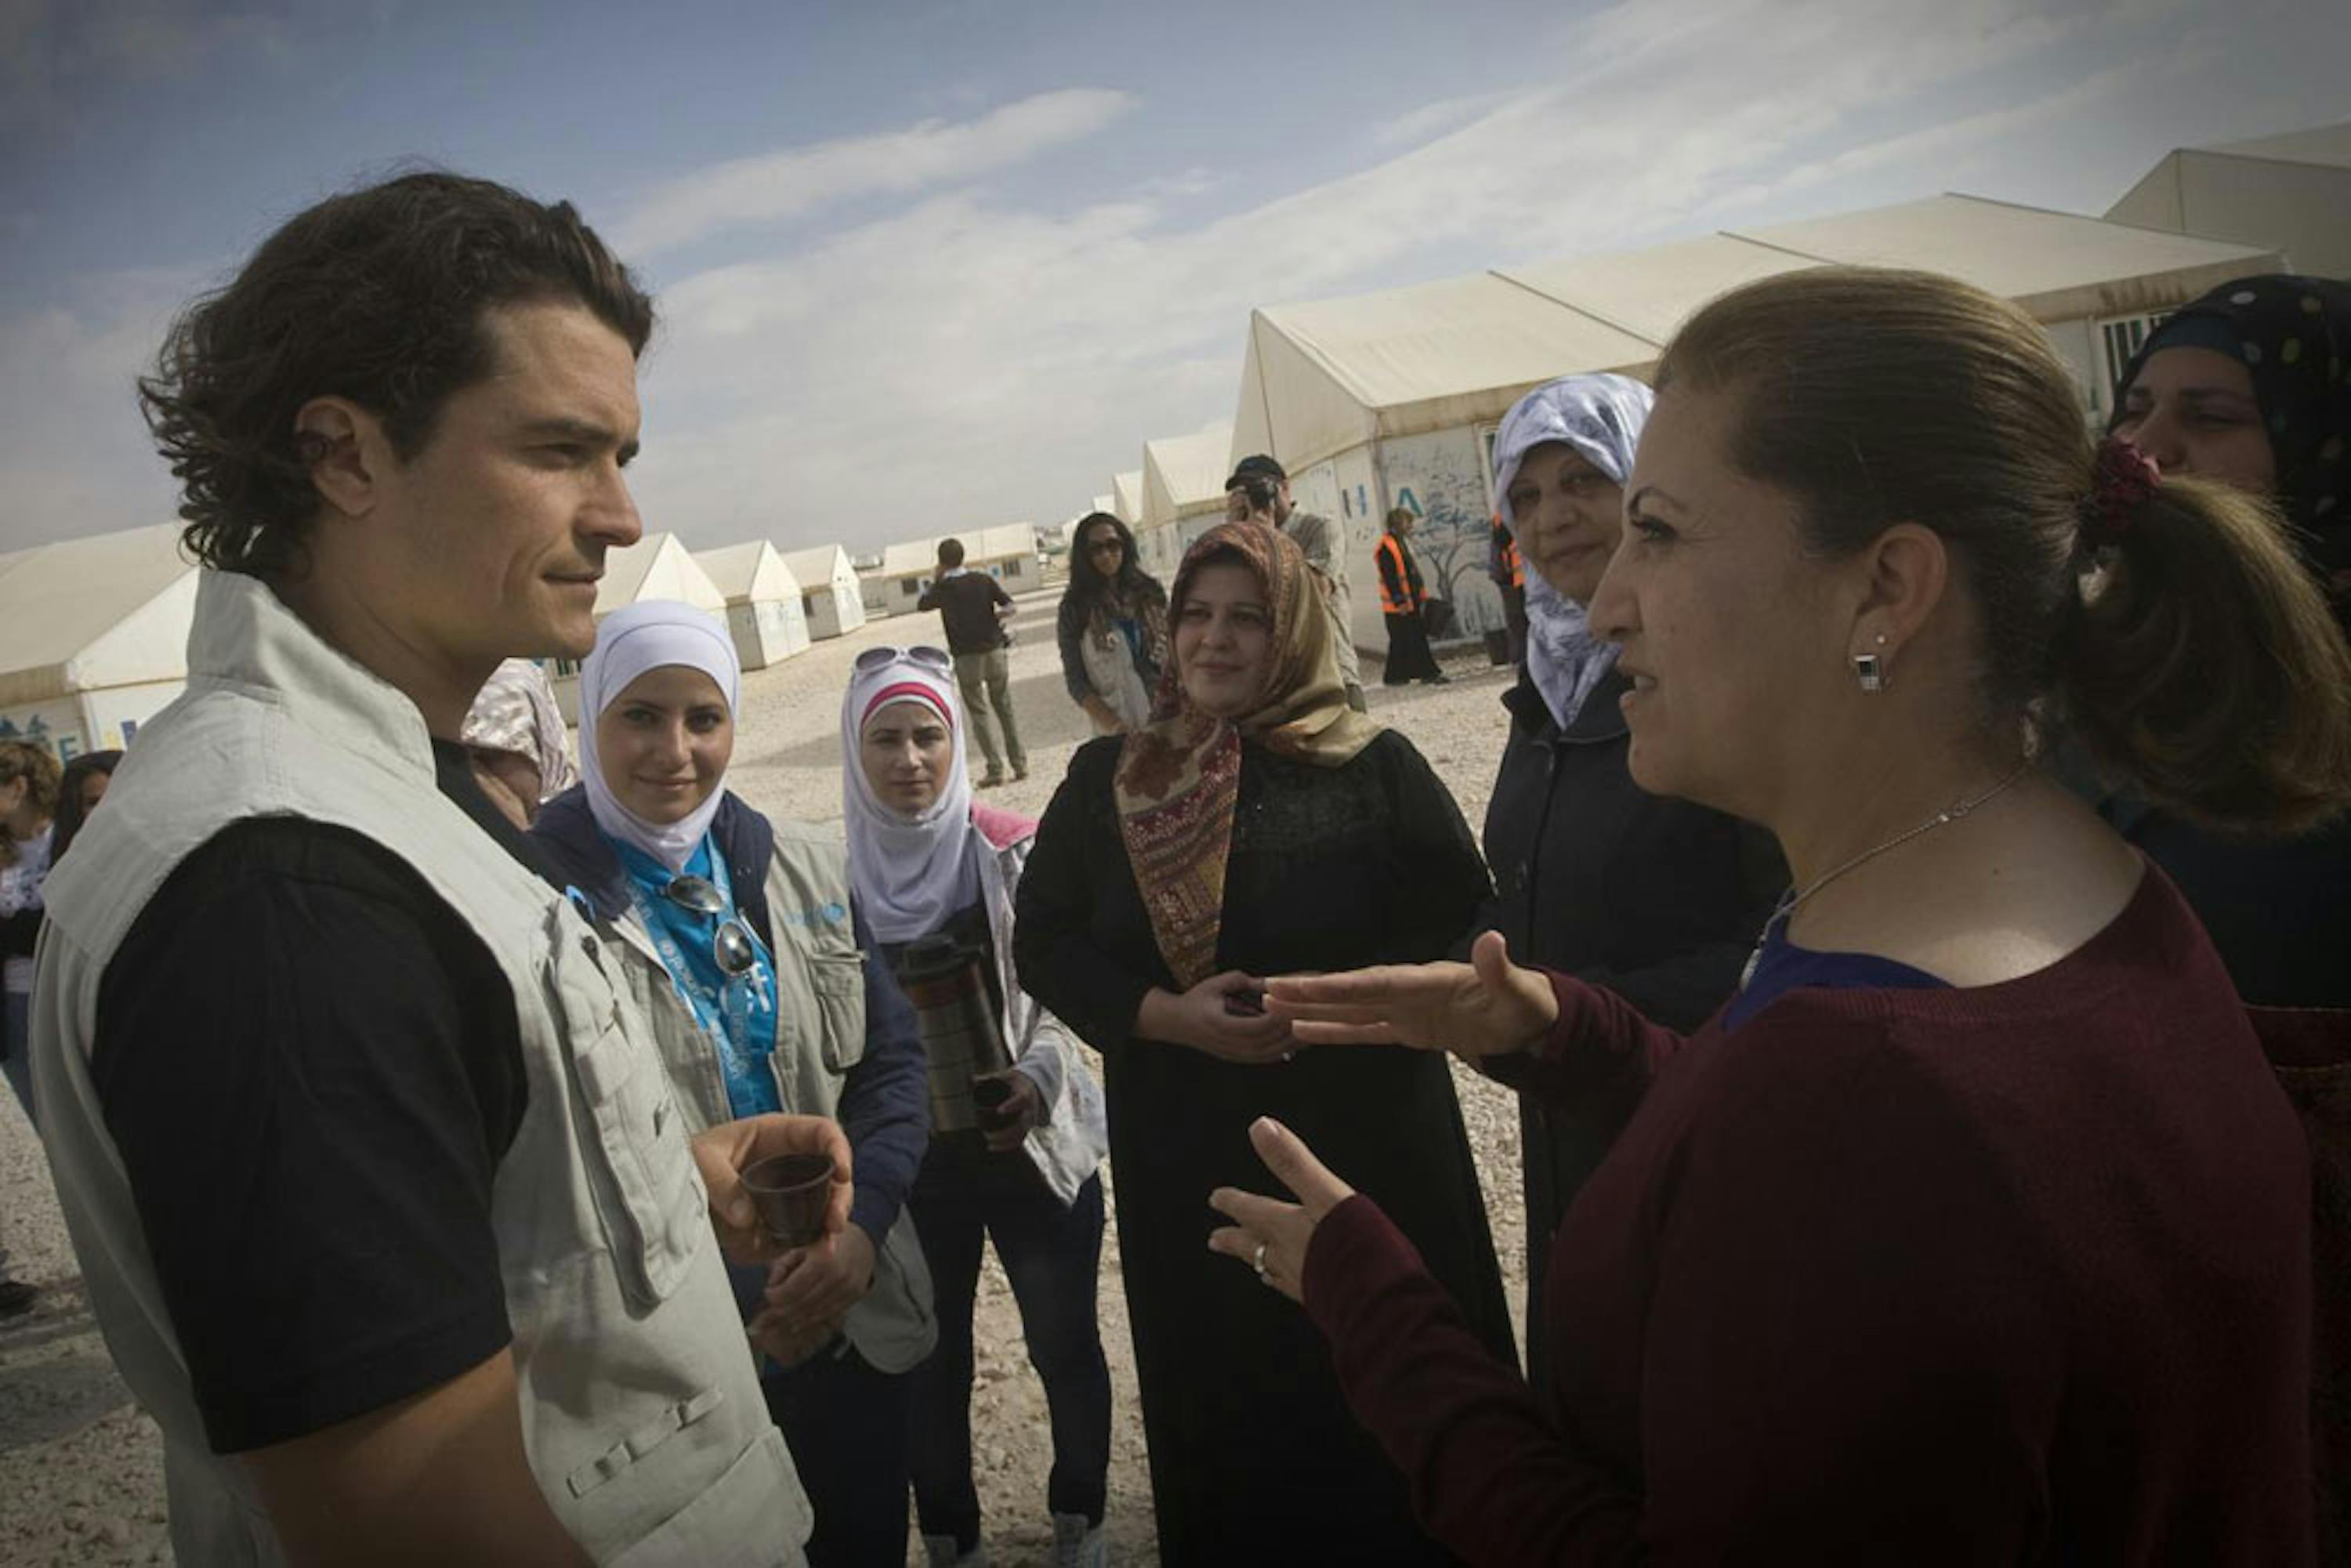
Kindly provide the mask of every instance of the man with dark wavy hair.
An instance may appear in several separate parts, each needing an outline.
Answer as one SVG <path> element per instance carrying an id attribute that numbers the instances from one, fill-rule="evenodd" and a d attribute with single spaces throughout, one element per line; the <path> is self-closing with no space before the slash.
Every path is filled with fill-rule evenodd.
<path id="1" fill-rule="evenodd" d="M 49 890 L 33 1023 L 47 1151 L 94 1309 L 126 1381 L 165 1431 L 175 1552 L 183 1563 L 799 1563 L 810 1519 L 789 1455 L 768 1418 L 712 1232 L 755 1251 L 740 1165 L 786 1148 L 849 1155 L 831 1123 L 784 1115 L 727 1124 L 688 1145 L 642 1018 L 580 912 L 541 879 L 528 842 L 475 788 L 460 729 L 475 690 L 506 656 L 585 653 L 605 554 L 641 534 L 622 469 L 637 449 L 636 360 L 653 329 L 653 303 L 572 209 L 450 173 L 416 173 L 333 198 L 294 217 L 175 328 L 141 393 L 152 430 L 183 485 L 187 546 L 203 560 L 186 695 L 152 723 Z"/>

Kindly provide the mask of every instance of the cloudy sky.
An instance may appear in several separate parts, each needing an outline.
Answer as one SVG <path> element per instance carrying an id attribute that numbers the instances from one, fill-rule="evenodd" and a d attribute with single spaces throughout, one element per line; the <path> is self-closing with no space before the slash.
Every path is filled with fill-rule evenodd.
<path id="1" fill-rule="evenodd" d="M 764 535 L 787 547 L 1073 516 L 1154 438 L 1230 419 L 1249 309 L 1540 258 L 1851 209 L 1951 190 L 2096 214 L 2169 150 L 2350 118 L 2351 4 L 2332 0 L 1636 0 L 1611 5 L 1176 0 L 1038 5 L 989 0 L 466 4 L 0 0 L 0 549 L 169 518 L 173 492 L 139 423 L 130 387 L 177 305 L 223 278 L 274 225 L 320 195 L 421 160 L 572 199 L 659 290 L 664 323 L 643 370 L 646 439 L 636 489 L 649 528 L 675 528 L 697 548 Z"/>

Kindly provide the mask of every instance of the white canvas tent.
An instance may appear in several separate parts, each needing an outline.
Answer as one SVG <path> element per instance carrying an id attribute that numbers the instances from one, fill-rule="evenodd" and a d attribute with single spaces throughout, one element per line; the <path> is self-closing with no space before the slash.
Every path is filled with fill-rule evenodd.
<path id="1" fill-rule="evenodd" d="M 678 601 L 701 610 L 725 629 L 728 621 L 726 599 L 675 535 L 666 532 L 645 533 L 635 545 L 608 552 L 593 613 L 598 622 L 627 605 L 647 601 Z M 553 687 L 566 721 L 577 724 L 578 662 L 567 660 L 553 661 Z"/>
<path id="2" fill-rule="evenodd" d="M 1232 426 L 1221 425 L 1184 436 L 1162 438 L 1145 443 L 1142 517 L 1135 528 L 1138 552 L 1146 570 L 1163 577 L 1172 572 L 1193 540 L 1223 519 L 1226 498 L 1224 481 L 1230 470 L 1234 437 Z"/>
<path id="3" fill-rule="evenodd" d="M 799 581 L 783 557 L 766 540 L 754 540 L 695 553 L 694 559 L 726 601 L 726 619 L 743 669 L 763 669 L 804 651 L 810 643 Z"/>
<path id="4" fill-rule="evenodd" d="M 864 606 L 869 615 L 912 612 L 937 574 L 937 545 L 950 536 L 964 544 L 966 569 L 996 577 L 1009 593 L 1017 594 L 1040 585 L 1041 570 L 1036 527 L 1024 522 L 930 536 L 887 545 L 878 568 L 861 573 Z"/>
<path id="5" fill-rule="evenodd" d="M 2210 238 L 2237 241 L 2281 252 L 2288 270 L 2334 278 L 2351 278 L 2351 120 L 2280 135 L 2170 152 L 2107 211 L 2108 220 Z"/>
<path id="6" fill-rule="evenodd" d="M 593 614 L 599 620 L 628 604 L 654 600 L 680 601 L 703 610 L 723 623 L 726 620 L 726 600 L 675 534 L 659 532 L 644 534 L 636 545 L 608 552 Z"/>
<path id="7" fill-rule="evenodd" d="M 185 689 L 187 647 L 200 572 L 179 550 L 179 525 L 167 524 L 62 541 L 0 555 L 0 737 L 42 743 L 61 758 L 127 745 L 139 727 Z"/>
<path id="8" fill-rule="evenodd" d="M 1137 469 L 1118 474 L 1113 477 L 1113 504 L 1104 509 L 1111 511 L 1132 528 L 1140 523 L 1142 516 L 1144 482 L 1143 470 Z"/>
<path id="9" fill-rule="evenodd" d="M 784 561 L 800 585 L 804 617 L 809 636 L 816 641 L 832 638 L 862 626 L 866 618 L 857 575 L 846 549 L 835 543 L 785 553 Z"/>
<path id="10" fill-rule="evenodd" d="M 2115 373 L 2150 320 L 2228 278 L 2275 267 L 2274 252 L 1961 195 L 1945 195 L 1866 212 L 1694 239 L 1639 251 L 1536 263 L 1352 298 L 1260 309 L 1251 315 L 1229 457 L 1270 451 L 1288 467 L 1298 506 L 1327 515 L 1347 533 L 1352 580 L 1371 580 L 1371 551 L 1386 509 L 1402 505 L 1422 517 L 1416 542 L 1473 634 L 1500 625 L 1499 601 L 1484 577 L 1490 436 L 1502 413 L 1528 389 L 1560 375 L 1607 370 L 1645 375 L 1677 325 L 1727 288 L 1778 273 L 1835 263 L 1918 267 L 1953 275 L 2020 303 L 2040 321 L 2076 377 L 2085 418 L 2102 417 Z M 1356 593 L 1354 635 L 1362 646 L 1381 644 L 1375 594 Z"/>

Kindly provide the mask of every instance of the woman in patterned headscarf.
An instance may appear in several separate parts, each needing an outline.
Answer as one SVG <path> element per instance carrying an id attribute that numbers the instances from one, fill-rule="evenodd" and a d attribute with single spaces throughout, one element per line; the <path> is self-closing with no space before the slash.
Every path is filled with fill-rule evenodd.
<path id="1" fill-rule="evenodd" d="M 2113 433 L 2137 444 L 2165 471 L 2217 479 L 2273 498 L 2304 558 L 2328 589 L 2338 620 L 2351 625 L 2351 287 L 2333 280 L 2270 274 L 2225 283 L 2170 317 L 2144 345 L 2120 381 Z M 2218 835 L 2125 790 L 2102 802 L 2103 813 L 2177 882 L 2205 925 L 2247 1002 L 2294 1007 L 2351 1006 L 2351 821 L 2281 842 Z"/>
<path id="2" fill-rule="evenodd" d="M 1640 789 L 1628 768 L 1632 735 L 1619 701 L 1631 684 L 1615 667 L 1618 646 L 1592 633 L 1585 611 L 1623 533 L 1624 486 L 1654 400 L 1648 386 L 1623 375 L 1583 373 L 1528 392 L 1502 419 L 1492 455 L 1496 501 L 1526 560 L 1527 658 L 1518 685 L 1502 698 L 1510 728 L 1484 821 L 1482 841 L 1498 894 L 1479 925 L 1502 932 L 1515 958 L 1604 985 L 1668 1028 L 1693 1030 L 1730 996 L 1746 956 L 1785 883 L 1785 865 L 1769 833 L 1720 810 Z M 1532 1248 L 1544 1248 L 1607 1145 L 1594 1121 L 1534 1097 L 1520 1102 L 1527 1230 Z M 1551 1358 L 1544 1269 L 1530 1268 L 1527 1284 L 1527 1363 L 1531 1381 L 1542 1387 Z"/>
<path id="3" fill-rule="evenodd" d="M 542 803 L 568 790 L 573 780 L 566 727 L 546 672 L 536 660 L 511 658 L 502 663 L 480 689 L 463 723 L 460 738 L 469 752 L 475 778 L 488 799 L 525 831 L 531 826 Z"/>
<path id="4" fill-rule="evenodd" d="M 1303 555 L 1283 535 L 1228 523 L 1189 550 L 1171 593 L 1173 658 L 1144 727 L 1081 747 L 1046 815 L 1019 893 L 1015 947 L 1022 986 L 1103 1054 L 1121 1248 L 1164 1563 L 1443 1562 L 1413 1525 L 1403 1480 L 1345 1412 L 1328 1357 L 1295 1313 L 1207 1250 L 1209 1190 L 1252 1176 L 1248 1128 L 1260 1115 L 1303 1119 L 1356 1159 L 1495 1354 L 1512 1355 L 1511 1337 L 1479 1185 L 1449 1076 L 1407 1052 L 1301 1051 L 1257 1009 L 1264 975 L 1439 956 L 1466 931 L 1489 883 L 1459 810 L 1411 744 L 1348 708 L 1332 639 Z"/>

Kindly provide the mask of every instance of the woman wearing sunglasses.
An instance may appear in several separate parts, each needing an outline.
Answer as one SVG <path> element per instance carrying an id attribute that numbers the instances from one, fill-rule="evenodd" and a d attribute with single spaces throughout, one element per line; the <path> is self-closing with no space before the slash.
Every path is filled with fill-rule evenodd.
<path id="1" fill-rule="evenodd" d="M 1166 596 L 1162 584 L 1143 570 L 1127 525 L 1112 514 L 1097 511 L 1081 519 L 1075 531 L 1068 584 L 1057 613 L 1057 637 L 1067 690 L 1092 722 L 1096 734 L 1125 733 L 1141 727 L 1148 719 L 1153 693 L 1168 657 Z"/>
<path id="2" fill-rule="evenodd" d="M 908 1201 L 937 1292 L 940 1348 L 913 1376 L 912 1469 L 916 1507 L 931 1564 L 985 1564 L 970 1439 L 974 1303 L 985 1239 L 991 1237 L 1020 1309 L 1028 1351 L 1047 1394 L 1055 1456 L 1048 1484 L 1055 1563 L 1092 1568 L 1107 1561 L 1104 1535 L 1112 1390 L 1095 1315 L 1105 1203 L 1099 1172 L 1107 1140 L 1102 1098 L 1069 1031 L 1021 989 L 1013 969 L 1014 903 L 1037 827 L 1031 820 L 974 803 L 952 662 L 942 649 L 871 649 L 859 657 L 841 709 L 844 810 L 855 894 L 884 955 L 917 1007 L 932 1080 L 930 1148 Z"/>
<path id="3" fill-rule="evenodd" d="M 906 1531 L 908 1375 L 936 1341 L 929 1280 L 903 1206 L 927 1142 L 926 1076 L 912 1015 L 884 968 L 852 894 L 846 854 L 837 832 L 768 820 L 726 789 L 740 671 L 725 629 L 692 606 L 651 601 L 608 616 L 580 676 L 580 783 L 546 805 L 532 831 L 551 869 L 605 923 L 622 980 L 652 1019 L 676 1103 L 696 1127 L 766 1111 L 834 1115 L 854 1156 L 851 1225 L 815 1246 L 785 1253 L 769 1270 L 736 1270 L 752 1343 L 763 1356 L 763 1389 L 817 1514 L 807 1558 L 813 1565 L 903 1563 Z"/>

